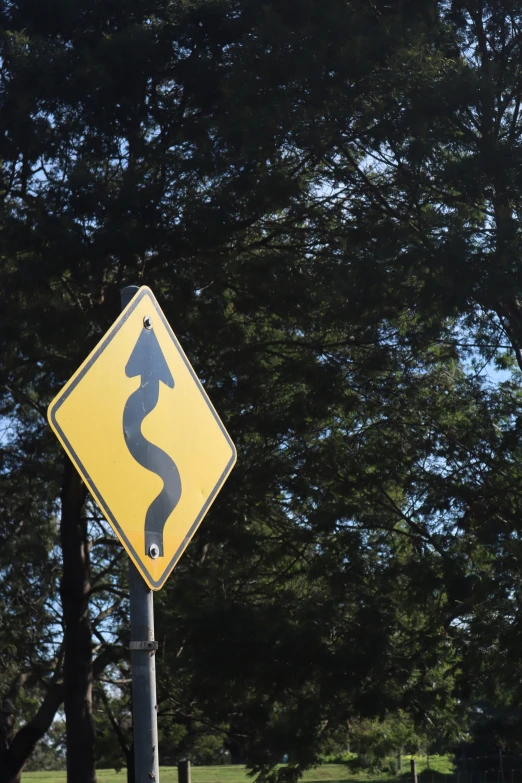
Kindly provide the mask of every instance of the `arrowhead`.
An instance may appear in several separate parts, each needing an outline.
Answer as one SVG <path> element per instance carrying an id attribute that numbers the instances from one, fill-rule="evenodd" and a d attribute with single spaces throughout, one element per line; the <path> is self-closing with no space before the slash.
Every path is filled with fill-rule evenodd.
<path id="1" fill-rule="evenodd" d="M 134 377 L 138 375 L 142 377 L 142 383 L 157 382 L 161 381 L 170 388 L 174 388 L 174 380 L 153 329 L 149 329 L 143 328 L 125 368 L 127 377 Z"/>

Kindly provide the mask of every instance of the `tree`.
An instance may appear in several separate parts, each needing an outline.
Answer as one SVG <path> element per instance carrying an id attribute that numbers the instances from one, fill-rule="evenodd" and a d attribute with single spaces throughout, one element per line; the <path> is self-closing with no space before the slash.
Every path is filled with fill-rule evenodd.
<path id="1" fill-rule="evenodd" d="M 361 717 L 372 718 L 402 707 L 414 716 L 419 729 L 453 739 L 460 718 L 453 691 L 459 656 L 451 638 L 459 635 L 454 622 L 464 616 L 463 589 L 467 582 L 466 541 L 454 534 L 459 512 L 455 489 L 445 480 L 458 439 L 471 432 L 482 439 L 493 396 L 477 382 L 470 382 L 458 368 L 450 375 L 447 362 L 420 365 L 401 376 L 405 356 L 398 352 L 396 373 L 374 369 L 373 384 L 366 376 L 366 366 L 350 362 L 349 388 L 358 390 L 357 404 L 340 403 L 322 430 L 302 434 L 291 451 L 271 448 L 273 462 L 265 478 L 264 493 L 250 509 L 249 524 L 233 535 L 229 516 L 227 546 L 213 539 L 210 527 L 203 549 L 192 549 L 161 597 L 157 626 L 166 628 L 164 672 L 169 677 L 164 687 L 178 721 L 197 720 L 201 712 L 215 725 L 228 726 L 228 746 L 265 776 L 287 754 L 293 772 L 316 762 L 326 747 Z M 473 479 L 473 456 L 462 456 L 462 472 Z M 261 437 L 256 468 L 261 468 L 267 441 Z M 196 580 L 189 562 L 191 553 L 197 563 Z M 299 463 L 298 481 L 292 472 Z"/>
<path id="2" fill-rule="evenodd" d="M 459 525 L 499 499 L 493 471 L 509 465 L 508 435 L 516 394 L 494 393 L 464 374 L 469 354 L 459 338 L 470 332 L 487 359 L 496 352 L 502 332 L 514 334 L 512 277 L 491 269 L 512 267 L 513 220 L 504 219 L 493 250 L 487 249 L 491 218 L 479 187 L 484 171 L 471 165 L 467 149 L 488 82 L 487 69 L 475 69 L 481 87 L 473 86 L 468 33 L 481 37 L 474 6 L 408 2 L 244 3 L 80 2 L 58 0 L 44 11 L 36 0 L 19 0 L 2 8 L 1 160 L 3 184 L 1 292 L 2 410 L 17 431 L 5 449 L 5 476 L 20 503 L 38 506 L 37 561 L 44 588 L 37 622 L 52 636 L 54 648 L 41 651 L 48 682 L 64 686 L 69 777 L 77 783 L 96 779 L 91 683 L 122 649 L 110 645 L 125 638 L 124 566 L 101 518 L 87 503 L 83 486 L 41 424 L 44 408 L 115 318 L 123 284 L 149 282 L 240 449 L 240 463 L 160 603 L 161 626 L 169 628 L 165 658 L 166 703 L 184 731 L 205 722 L 265 776 L 287 752 L 292 775 L 314 762 L 347 721 L 414 704 L 415 711 L 446 717 L 458 656 L 451 640 L 465 641 L 457 622 L 474 611 L 472 556 L 484 575 L 493 565 L 479 534 L 464 541 Z M 49 551 L 61 570 L 61 617 L 55 618 L 57 572 L 49 573 Z M 20 512 L 9 500 L 2 518 L 8 532 L 16 528 Z M 502 6 L 486 6 L 481 17 L 499 28 Z M 25 470 L 32 463 L 38 474 L 28 487 Z M 17 650 L 11 675 L 16 676 L 22 654 Z M 505 44 L 507 63 L 518 46 Z"/>
<path id="3" fill-rule="evenodd" d="M 188 339 L 184 341 L 218 401 L 235 396 L 234 368 L 254 346 L 250 370 L 273 372 L 271 333 L 283 314 L 291 316 L 283 332 L 286 343 L 305 333 L 299 360 L 290 357 L 285 369 L 290 382 L 303 373 L 298 363 L 312 353 L 317 387 L 342 371 L 315 361 L 328 344 L 330 325 L 320 322 L 325 303 L 320 296 L 331 283 L 337 264 L 315 267 L 307 253 L 316 245 L 307 228 L 323 218 L 308 201 L 314 156 L 300 155 L 288 145 L 298 107 L 299 83 L 292 84 L 305 52 L 290 24 L 291 8 L 277 12 L 282 38 L 274 43 L 282 53 L 289 35 L 293 48 L 279 79 L 268 85 L 261 101 L 249 84 L 249 102 L 240 101 L 240 86 L 261 51 L 250 30 L 258 24 L 262 48 L 271 22 L 251 3 L 238 15 L 227 5 L 201 3 L 197 7 L 117 2 L 103 11 L 96 3 L 58 3 L 43 16 L 37 3 L 21 0 L 3 8 L 2 159 L 4 210 L 1 286 L 5 305 L 2 324 L 4 411 L 29 430 L 33 410 L 41 414 L 46 404 L 113 318 L 121 283 L 153 277 Z M 53 473 L 48 498 L 62 497 L 60 532 L 62 554 L 63 668 L 69 775 L 78 781 L 94 779 L 92 692 L 93 576 L 84 490 L 68 464 Z M 55 447 L 35 429 L 30 440 L 51 457 Z M 274 104 L 271 123 L 262 122 L 268 104 L 289 79 L 291 85 Z M 302 27 L 309 41 L 316 13 L 309 6 Z M 239 405 L 248 405 L 254 374 L 243 380 L 247 395 L 236 395 Z M 100 594 L 107 604 L 117 585 L 110 584 Z M 266 312 L 267 320 L 256 329 L 255 313 Z M 296 393 L 296 412 L 302 405 L 305 386 Z M 319 313 L 317 327 L 308 328 L 314 312 Z M 216 356 L 220 356 L 221 379 L 216 376 Z M 283 295 L 274 301 L 274 286 Z M 285 292 L 293 290 L 295 302 Z"/>
<path id="4" fill-rule="evenodd" d="M 452 342 L 461 343 L 475 366 L 496 360 L 500 368 L 522 367 L 520 352 L 520 86 L 519 72 L 522 8 L 519 2 L 470 2 L 435 3 L 430 9 L 424 27 L 417 30 L 417 45 L 403 51 L 380 76 L 386 81 L 392 71 L 395 81 L 373 133 L 349 146 L 350 134 L 341 132 L 323 155 L 327 176 L 342 192 L 363 194 L 360 200 L 361 216 L 386 235 L 395 248 L 394 260 L 389 251 L 373 274 L 385 283 L 393 276 L 392 300 L 399 289 L 422 320 L 432 313 L 451 315 L 457 323 Z M 498 432 L 486 428 L 481 444 L 469 431 L 456 449 L 453 464 L 459 478 L 447 485 L 461 509 L 454 509 L 472 566 L 467 577 L 460 580 L 466 676 L 462 678 L 463 695 L 484 688 L 490 699 L 498 684 L 491 671 L 503 671 L 503 688 L 509 688 L 518 704 L 517 686 L 518 608 L 511 598 L 518 593 L 520 513 L 516 486 L 519 439 L 519 373 L 513 373 L 514 387 L 503 390 Z M 473 480 L 461 483 L 463 462 L 471 449 L 477 449 Z M 330 115 L 329 131 L 339 128 L 345 103 Z M 365 268 L 353 271 L 364 281 Z"/>

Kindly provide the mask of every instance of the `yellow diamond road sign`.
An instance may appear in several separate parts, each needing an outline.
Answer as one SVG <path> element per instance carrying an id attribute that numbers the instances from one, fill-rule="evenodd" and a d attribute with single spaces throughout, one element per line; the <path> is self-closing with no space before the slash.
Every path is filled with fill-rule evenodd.
<path id="1" fill-rule="evenodd" d="M 142 287 L 93 351 L 49 406 L 48 416 L 51 426 L 104 514 L 151 589 L 160 589 L 176 564 L 234 465 L 236 457 L 235 447 L 176 338 L 150 289 Z"/>

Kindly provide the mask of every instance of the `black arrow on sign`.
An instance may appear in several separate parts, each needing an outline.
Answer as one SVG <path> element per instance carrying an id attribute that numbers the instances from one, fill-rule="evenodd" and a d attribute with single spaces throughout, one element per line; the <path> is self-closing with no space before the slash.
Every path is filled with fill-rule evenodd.
<path id="1" fill-rule="evenodd" d="M 156 545 L 159 550 L 159 556 L 163 556 L 163 528 L 168 518 L 178 503 L 181 496 L 182 488 L 180 475 L 176 465 L 169 455 L 161 449 L 147 440 L 142 434 L 141 425 L 146 416 L 157 406 L 160 381 L 170 388 L 174 388 L 174 381 L 153 329 L 143 328 L 125 368 L 127 377 L 141 376 L 140 386 L 127 400 L 123 415 L 123 428 L 126 444 L 133 458 L 143 467 L 159 476 L 163 481 L 163 488 L 148 508 L 145 523 L 145 555 L 151 554 L 151 545 Z"/>

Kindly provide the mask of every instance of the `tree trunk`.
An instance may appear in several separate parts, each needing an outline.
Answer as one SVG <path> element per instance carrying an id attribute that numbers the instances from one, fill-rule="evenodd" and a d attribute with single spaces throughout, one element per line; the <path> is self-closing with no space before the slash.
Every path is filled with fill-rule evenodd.
<path id="1" fill-rule="evenodd" d="M 127 766 L 127 783 L 136 783 L 135 778 L 135 770 L 134 747 L 134 743 L 132 743 L 130 747 L 125 749 L 125 753 Z"/>
<path id="2" fill-rule="evenodd" d="M 86 494 L 82 479 L 67 459 L 62 495 L 61 538 L 63 557 L 63 574 L 61 588 L 64 628 L 64 703 L 66 722 L 67 783 L 96 783 L 95 758 L 95 732 L 92 711 L 92 696 L 93 674 L 91 629 L 89 616 L 90 562 L 85 506 Z"/>
<path id="3" fill-rule="evenodd" d="M 35 717 L 12 736 L 10 734 L 3 737 L 0 752 L 0 783 L 20 783 L 23 769 L 37 743 L 47 732 L 51 725 L 57 710 L 63 699 L 63 685 L 55 683 L 51 685 Z"/>

